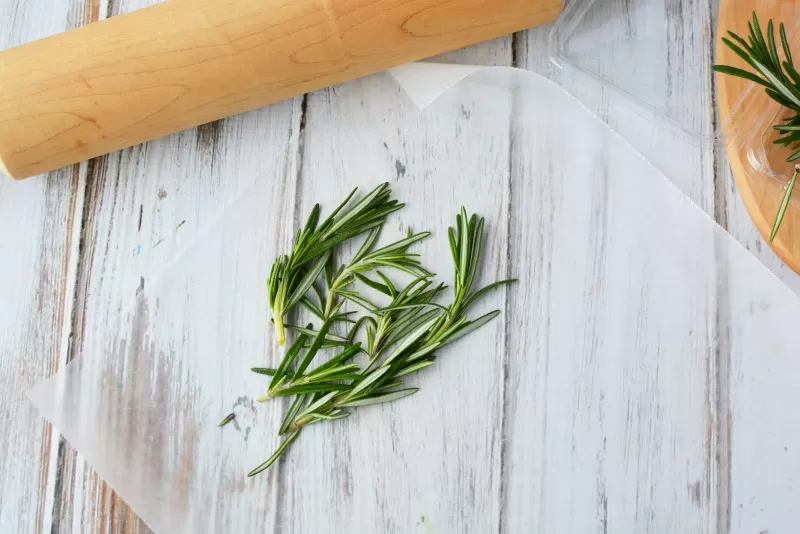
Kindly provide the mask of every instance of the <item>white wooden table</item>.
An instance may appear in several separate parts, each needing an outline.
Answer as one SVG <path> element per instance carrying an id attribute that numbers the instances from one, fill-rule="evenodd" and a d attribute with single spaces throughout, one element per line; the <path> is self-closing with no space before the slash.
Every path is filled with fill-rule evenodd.
<path id="1" fill-rule="evenodd" d="M 140 253 L 119 243 L 138 243 L 157 259 L 162 249 L 166 261 L 181 230 L 204 219 L 223 200 L 255 179 L 277 183 L 293 179 L 304 169 L 304 124 L 311 113 L 318 123 L 341 114 L 322 91 L 218 122 L 24 182 L 0 181 L 0 425 L 0 532 L 147 532 L 147 528 L 56 431 L 43 421 L 25 394 L 30 388 L 62 368 L 78 354 L 86 335 L 87 318 L 105 305 L 118 286 L 133 290 L 143 282 L 129 266 L 131 255 Z M 700 519 L 676 517 L 671 525 L 640 525 L 639 532 L 728 532 L 731 528 L 732 491 L 727 437 L 738 415 L 729 411 L 728 380 L 737 370 L 728 368 L 728 356 L 709 339 L 706 365 L 686 370 L 687 378 L 707 383 L 710 397 L 707 434 L 686 438 L 716 445 L 706 460 L 708 475 L 675 499 L 698 509 Z M 0 0 L 0 47 L 8 47 L 154 3 L 147 0 Z M 714 214 L 716 221 L 778 272 L 788 285 L 800 286 L 796 277 L 781 267 L 753 228 L 736 193 L 723 152 L 717 152 L 705 171 L 692 174 L 686 187 L 695 201 Z M 542 27 L 446 55 L 449 61 L 523 67 L 557 77 L 554 67 L 544 59 L 549 27 Z M 677 13 L 711 29 L 715 26 L 709 7 L 675 0 L 665 0 Z M 499 519 L 491 531 L 518 532 L 514 518 L 503 515 L 504 495 L 486 496 L 488 512 Z M 255 158 L 239 149 L 238 139 L 256 137 L 263 140 L 261 160 L 282 161 L 281 165 L 263 167 L 250 162 Z M 613 532 L 603 489 L 599 484 L 597 532 Z M 396 179 L 403 179 L 414 156 L 413 147 L 396 155 Z M 708 55 L 688 76 L 709 76 Z M 791 532 L 790 524 L 770 524 L 763 532 Z M 402 101 L 396 93 L 371 98 L 385 98 L 389 106 Z M 490 531 L 454 524 L 452 532 Z M 288 521 L 283 531 L 302 532 L 302 526 Z M 418 521 L 419 533 L 430 529 L 424 516 Z M 642 472 L 638 483 L 646 488 L 649 474 Z M 613 486 L 615 473 L 606 473 L 606 485 Z M 712 98 L 697 101 L 697 106 L 712 106 Z M 480 480 L 480 487 L 499 488 L 496 484 Z M 290 211 L 292 198 L 283 206 Z M 800 488 L 794 496 L 800 503 Z"/>

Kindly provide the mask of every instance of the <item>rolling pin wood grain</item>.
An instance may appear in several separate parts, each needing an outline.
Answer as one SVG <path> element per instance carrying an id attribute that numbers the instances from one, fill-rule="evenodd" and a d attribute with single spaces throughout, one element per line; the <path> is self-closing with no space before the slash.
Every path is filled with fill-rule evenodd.
<path id="1" fill-rule="evenodd" d="M 28 177 L 320 88 L 553 20 L 561 10 L 561 0 L 173 0 L 5 51 L 0 52 L 0 170 L 16 179 Z"/>

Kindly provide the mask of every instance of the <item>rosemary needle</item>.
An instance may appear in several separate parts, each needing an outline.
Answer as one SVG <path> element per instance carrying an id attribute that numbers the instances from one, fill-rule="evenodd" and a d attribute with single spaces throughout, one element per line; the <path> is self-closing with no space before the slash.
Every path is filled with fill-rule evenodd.
<path id="1" fill-rule="evenodd" d="M 222 427 L 226 425 L 235 419 L 235 413 L 231 413 L 225 417 L 217 426 Z"/>
<path id="2" fill-rule="evenodd" d="M 391 199 L 391 192 L 387 182 L 377 187 L 363 198 L 350 206 L 350 202 L 355 194 L 355 189 L 345 199 L 323 222 L 319 224 L 320 208 L 318 203 L 313 209 L 304 227 L 298 230 L 294 239 L 291 252 L 276 259 L 271 268 L 267 282 L 269 305 L 276 328 L 277 340 L 281 346 L 285 343 L 284 319 L 287 312 L 303 298 L 323 271 L 334 247 L 345 241 L 379 227 L 388 215 L 402 208 L 403 204 Z"/>
<path id="3" fill-rule="evenodd" d="M 780 227 L 790 202 L 795 185 L 798 173 L 800 170 L 800 165 L 795 165 L 793 174 L 790 180 L 785 193 L 778 212 L 776 218 L 770 237 L 770 242 L 773 242 L 778 230 Z"/>

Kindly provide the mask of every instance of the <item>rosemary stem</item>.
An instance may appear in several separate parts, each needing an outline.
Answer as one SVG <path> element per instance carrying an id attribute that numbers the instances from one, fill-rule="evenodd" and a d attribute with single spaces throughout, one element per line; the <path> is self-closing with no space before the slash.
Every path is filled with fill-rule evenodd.
<path id="1" fill-rule="evenodd" d="M 277 315 L 274 320 L 275 324 L 277 339 L 280 346 L 284 346 L 286 340 L 285 327 L 282 315 Z"/>
<path id="2" fill-rule="evenodd" d="M 329 320 L 335 303 L 334 292 L 335 291 L 329 290 L 326 299 L 326 303 L 324 313 L 324 319 L 325 321 Z"/>

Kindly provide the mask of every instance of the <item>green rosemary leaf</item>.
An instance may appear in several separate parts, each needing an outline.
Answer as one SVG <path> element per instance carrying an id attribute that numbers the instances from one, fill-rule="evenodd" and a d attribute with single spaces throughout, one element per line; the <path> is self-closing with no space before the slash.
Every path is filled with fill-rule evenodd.
<path id="1" fill-rule="evenodd" d="M 396 297 L 398 293 L 396 288 L 392 282 L 379 270 L 376 270 L 376 274 L 382 279 L 389 292 L 389 296 L 393 298 Z"/>
<path id="2" fill-rule="evenodd" d="M 363 392 L 367 391 L 370 387 L 374 385 L 390 371 L 390 367 L 383 367 L 371 372 L 348 393 L 344 398 L 344 402 L 348 402 L 349 400 L 353 399 Z"/>
<path id="3" fill-rule="evenodd" d="M 494 319 L 501 313 L 497 310 L 486 314 L 472 321 L 469 321 L 460 328 L 451 334 L 448 335 L 442 342 L 443 345 L 450 344 L 483 326 Z"/>
<path id="4" fill-rule="evenodd" d="M 410 396 L 420 390 L 417 388 L 410 388 L 379 395 L 369 396 L 359 399 L 345 402 L 338 405 L 344 408 L 349 408 L 360 407 L 384 403 L 398 400 Z"/>
<path id="5" fill-rule="evenodd" d="M 758 19 L 754 11 L 752 17 L 752 21 L 749 25 L 751 44 L 753 48 L 758 50 L 762 57 L 767 57 L 768 53 L 766 45 L 765 45 L 761 29 Z"/>
<path id="6" fill-rule="evenodd" d="M 348 417 L 351 415 L 348 413 L 341 412 L 334 415 L 327 415 L 319 413 L 309 414 L 310 423 L 316 422 L 322 420 L 329 421 L 333 421 L 343 419 Z"/>
<path id="7" fill-rule="evenodd" d="M 299 435 L 300 429 L 293 431 L 282 443 L 269 459 L 248 473 L 248 477 L 252 477 L 262 472 L 268 468 L 279 458 L 295 438 Z"/>
<path id="8" fill-rule="evenodd" d="M 283 256 L 279 256 L 271 267 L 269 276 L 267 280 L 268 302 L 270 309 L 273 308 L 279 287 L 278 282 L 283 266 Z"/>
<path id="9" fill-rule="evenodd" d="M 405 359 L 408 362 L 412 362 L 424 357 L 430 354 L 442 346 L 444 344 L 441 342 L 435 342 L 435 343 L 428 345 L 413 353 Z"/>
<path id="10" fill-rule="evenodd" d="M 329 250 L 322 253 L 322 254 L 315 262 L 309 271 L 307 272 L 289 298 L 286 304 L 286 308 L 287 310 L 291 308 L 310 290 L 312 285 L 320 276 L 331 253 L 331 251 Z"/>
<path id="11" fill-rule="evenodd" d="M 770 19 L 767 26 L 767 37 L 766 41 L 769 55 L 773 66 L 780 66 L 780 61 L 778 55 L 775 39 L 774 30 L 774 25 L 772 20 Z"/>
<path id="12" fill-rule="evenodd" d="M 458 267 L 458 260 L 460 256 L 454 230 L 453 228 L 448 228 L 448 237 L 452 256 L 454 264 L 457 270 Z"/>
<path id="13" fill-rule="evenodd" d="M 357 279 L 366 285 L 388 296 L 392 297 L 393 293 L 387 285 L 374 281 L 363 275 L 358 273 L 355 274 Z"/>
<path id="14" fill-rule="evenodd" d="M 469 263 L 469 269 L 466 284 L 465 282 L 466 287 L 471 287 L 475 280 L 478 267 L 480 263 L 479 259 L 482 251 L 482 242 L 485 220 L 481 216 L 472 228 Z M 476 220 L 476 216 L 474 214 L 471 220 Z"/>
<path id="15" fill-rule="evenodd" d="M 467 261 L 470 256 L 469 249 L 470 242 L 469 233 L 469 224 L 464 206 L 461 210 L 460 222 L 459 237 L 460 242 L 459 247 L 459 280 L 460 284 L 456 287 L 463 287 L 466 282 L 468 274 L 467 267 L 468 269 Z"/>
<path id="16" fill-rule="evenodd" d="M 270 389 L 274 387 L 278 384 L 278 381 L 284 378 L 289 370 L 295 359 L 303 348 L 308 337 L 308 335 L 303 333 L 298 338 L 292 345 L 280 364 L 270 384 Z"/>
<path id="17" fill-rule="evenodd" d="M 353 343 L 356 337 L 361 326 L 367 324 L 371 324 L 376 330 L 378 326 L 376 321 L 370 316 L 365 315 L 359 318 L 354 324 L 348 334 L 347 338 L 350 343 Z"/>
<path id="18" fill-rule="evenodd" d="M 377 330 L 377 326 L 374 330 L 371 326 L 368 326 L 366 330 L 367 344 L 368 347 L 370 351 L 372 351 L 374 347 L 374 343 L 375 331 Z"/>
<path id="19" fill-rule="evenodd" d="M 429 280 L 429 276 L 422 275 L 417 277 L 396 295 L 393 301 L 403 301 L 410 297 L 412 299 L 414 294 L 419 288 L 423 290 L 431 285 L 432 282 Z"/>
<path id="20" fill-rule="evenodd" d="M 793 65 L 787 61 L 783 61 L 782 65 L 784 69 L 789 75 L 791 79 L 795 86 L 800 86 L 800 75 Z"/>
<path id="21" fill-rule="evenodd" d="M 714 71 L 719 73 L 736 76 L 741 78 L 746 79 L 767 87 L 771 87 L 769 83 L 757 75 L 739 68 L 725 65 L 716 65 L 712 67 Z"/>
<path id="22" fill-rule="evenodd" d="M 330 318 L 331 322 L 342 322 L 351 324 L 355 324 L 357 322 L 349 317 L 357 312 L 354 311 L 338 313 Z"/>
<path id="23" fill-rule="evenodd" d="M 420 267 L 392 261 L 378 260 L 373 260 L 374 265 L 392 268 L 399 270 L 413 276 L 432 276 L 432 274 Z"/>
<path id="24" fill-rule="evenodd" d="M 304 381 L 311 383 L 325 381 L 347 380 L 349 378 L 331 378 L 334 376 L 346 375 L 353 374 L 353 372 L 360 370 L 360 366 L 356 364 L 348 364 L 346 365 L 334 366 L 328 369 L 322 371 L 307 375 L 304 377 Z M 351 380 L 360 379 L 361 375 L 357 375 Z"/>
<path id="25" fill-rule="evenodd" d="M 325 405 L 332 401 L 337 394 L 338 396 L 339 391 L 333 391 L 316 400 L 311 404 L 301 413 L 300 418 L 305 417 L 315 412 L 320 409 Z"/>
<path id="26" fill-rule="evenodd" d="M 430 357 L 419 361 L 415 361 L 404 367 L 393 375 L 397 378 L 413 373 L 430 366 L 435 363 L 435 357 Z"/>
<path id="27" fill-rule="evenodd" d="M 394 389 L 403 385 L 403 382 L 399 380 L 395 380 L 388 383 L 382 383 L 378 386 L 373 387 L 369 394 L 370 396 L 382 394 L 387 393 Z"/>
<path id="28" fill-rule="evenodd" d="M 800 98 L 791 88 L 784 84 L 783 80 L 779 78 L 779 74 L 772 71 L 767 67 L 763 65 L 760 61 L 753 59 L 754 62 L 760 73 L 771 85 L 773 90 L 781 95 L 792 104 L 791 108 L 794 109 L 800 108 Z"/>
<path id="29" fill-rule="evenodd" d="M 362 307 L 373 314 L 377 306 L 354 292 L 346 292 L 338 291 L 337 293 L 344 297 L 345 299 L 349 300 Z"/>
<path id="30" fill-rule="evenodd" d="M 374 310 L 374 314 L 383 315 L 394 311 L 416 309 L 421 309 L 436 308 L 444 311 L 444 312 L 449 314 L 449 309 L 446 307 L 436 303 L 428 302 L 429 303 L 410 304 L 391 306 Z"/>
<path id="31" fill-rule="evenodd" d="M 459 329 L 468 322 L 468 318 L 464 315 L 461 315 L 455 322 L 448 325 L 446 329 L 440 330 L 436 330 L 437 334 L 434 338 L 428 340 L 430 341 L 438 341 L 445 340 Z"/>
<path id="32" fill-rule="evenodd" d="M 760 72 L 759 68 L 756 64 L 752 56 L 748 54 L 748 51 L 744 50 L 731 41 L 723 37 L 722 41 L 735 53 L 755 70 Z"/>
<path id="33" fill-rule="evenodd" d="M 219 427 L 223 427 L 235 419 L 235 413 L 231 413 L 225 417 L 217 426 Z"/>
<path id="34" fill-rule="evenodd" d="M 347 381 L 354 382 L 352 381 L 357 381 L 363 378 L 363 375 L 356 373 L 343 373 L 339 374 L 329 374 L 319 380 L 323 380 L 332 382 Z M 309 382 L 312 383 L 316 383 L 317 379 L 310 379 Z M 357 370 L 360 370 L 361 368 L 357 366 Z"/>
<path id="35" fill-rule="evenodd" d="M 312 285 L 312 289 L 317 299 L 317 306 L 321 311 L 324 306 L 325 300 L 320 289 L 316 283 Z M 333 256 L 332 254 L 329 259 L 330 264 Z M 326 264 L 326 269 L 327 271 L 328 264 Z"/>
<path id="36" fill-rule="evenodd" d="M 371 230 L 364 242 L 353 258 L 352 257 L 351 263 L 356 263 L 358 262 L 371 251 L 374 244 L 380 234 L 382 229 L 382 225 L 380 225 Z"/>
<path id="37" fill-rule="evenodd" d="M 425 323 L 416 330 L 410 334 L 398 344 L 398 345 L 386 359 L 383 365 L 385 366 L 398 357 L 406 350 L 408 349 L 423 337 L 429 334 L 430 328 L 438 321 L 438 317 Z"/>
<path id="38" fill-rule="evenodd" d="M 395 328 L 390 333 L 387 339 L 387 344 L 390 345 L 406 337 L 411 332 L 417 329 L 422 325 L 427 323 L 434 324 L 442 315 L 440 311 L 435 309 L 428 312 L 412 317 L 401 325 L 399 321 L 395 324 Z"/>
<path id="39" fill-rule="evenodd" d="M 757 53 L 745 40 L 738 35 L 730 31 L 727 31 L 729 38 L 722 37 L 722 41 L 730 48 L 746 61 L 749 63 L 749 57 L 752 55 L 756 55 Z"/>
<path id="40" fill-rule="evenodd" d="M 292 386 L 284 389 L 282 388 L 275 391 L 270 395 L 273 397 L 278 397 L 295 395 L 299 394 L 320 393 L 327 393 L 333 391 L 347 391 L 351 389 L 351 385 L 329 382 L 317 383 Z"/>
<path id="41" fill-rule="evenodd" d="M 301 327 L 294 325 L 286 324 L 285 329 L 307 335 L 306 340 L 309 338 L 316 338 L 320 332 L 311 328 L 311 323 L 306 327 Z M 338 345 L 344 345 L 348 344 L 348 340 L 345 338 L 328 332 L 324 341 Z"/>
<path id="42" fill-rule="evenodd" d="M 337 216 L 352 199 L 358 191 L 358 188 L 354 188 L 344 200 L 340 205 L 338 205 L 323 223 L 319 225 L 319 231 L 323 232 L 327 231 L 334 222 Z M 386 184 L 382 184 L 376 189 L 383 189 Z"/>
<path id="43" fill-rule="evenodd" d="M 251 368 L 251 371 L 257 374 L 268 376 L 273 376 L 277 373 L 277 369 L 269 368 L 253 367 L 255 368 Z"/>
<path id="44" fill-rule="evenodd" d="M 492 283 L 484 287 L 471 295 L 465 300 L 464 305 L 464 309 L 468 308 L 477 301 L 491 291 L 505 285 L 515 283 L 519 280 L 515 279 L 509 279 Z"/>
<path id="45" fill-rule="evenodd" d="M 348 222 L 361 216 L 367 208 L 374 204 L 372 202 L 382 198 L 388 198 L 390 192 L 388 183 L 383 183 L 361 199 L 357 203 L 330 226 L 328 233 L 329 235 L 343 228 Z M 379 204 L 377 201 L 375 205 Z"/>
<path id="46" fill-rule="evenodd" d="M 317 225 L 319 220 L 320 212 L 320 204 L 316 204 L 312 209 L 312 211 L 303 230 L 303 235 L 309 235 L 317 229 Z"/>
<path id="47" fill-rule="evenodd" d="M 294 420 L 298 413 L 302 408 L 304 404 L 308 399 L 310 395 L 297 395 L 286 413 L 279 429 L 279 435 L 284 435 L 288 431 L 289 427 Z"/>
<path id="48" fill-rule="evenodd" d="M 311 363 L 322 346 L 325 340 L 331 325 L 330 321 L 322 324 L 322 325 L 311 346 L 307 349 L 306 353 L 300 363 L 295 374 L 297 376 L 302 376 L 305 371 Z"/>
<path id="49" fill-rule="evenodd" d="M 771 87 L 769 87 L 764 90 L 771 98 L 783 106 L 791 109 L 794 104 L 783 96 L 784 95 L 775 90 Z"/>
<path id="50" fill-rule="evenodd" d="M 317 367 L 307 374 L 306 376 L 314 376 L 324 372 L 336 366 L 343 364 L 357 354 L 361 349 L 361 343 L 348 346 L 337 355 L 329 360 L 329 361 Z"/>
<path id="51" fill-rule="evenodd" d="M 404 252 L 412 245 L 430 236 L 430 232 L 422 232 L 391 244 L 374 251 L 364 257 L 365 260 L 375 258 L 382 256 L 385 256 L 399 252 Z"/>
<path id="52" fill-rule="evenodd" d="M 791 65 L 793 63 L 792 56 L 785 30 L 784 24 L 780 22 L 779 28 L 779 32 L 783 50 L 786 62 Z"/>
<path id="53" fill-rule="evenodd" d="M 324 312 L 310 299 L 306 295 L 300 299 L 300 303 L 307 309 L 315 316 L 320 319 L 324 320 Z"/>

